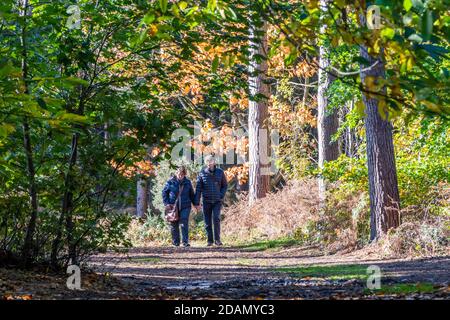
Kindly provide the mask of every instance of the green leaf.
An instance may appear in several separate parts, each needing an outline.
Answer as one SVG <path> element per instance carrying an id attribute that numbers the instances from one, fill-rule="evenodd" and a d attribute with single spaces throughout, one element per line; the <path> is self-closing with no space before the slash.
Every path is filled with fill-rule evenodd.
<path id="1" fill-rule="evenodd" d="M 383 37 L 389 39 L 393 39 L 395 35 L 395 30 L 391 28 L 387 27 L 385 28 L 383 28 L 380 34 Z"/>
<path id="2" fill-rule="evenodd" d="M 341 9 L 345 8 L 346 2 L 345 4 L 345 0 L 336 0 L 335 3 L 336 6 Z"/>
<path id="3" fill-rule="evenodd" d="M 0 78 L 3 78 L 7 76 L 20 76 L 21 72 L 21 69 L 19 68 L 14 67 L 10 61 L 9 60 L 6 64 L 0 67 Z"/>
<path id="4" fill-rule="evenodd" d="M 355 104 L 355 108 L 357 113 L 358 114 L 362 117 L 366 116 L 365 115 L 365 105 L 363 101 L 362 100 L 358 100 Z"/>
<path id="5" fill-rule="evenodd" d="M 403 2 L 403 6 L 404 8 L 407 12 L 412 8 L 413 4 L 412 5 L 412 0 L 404 0 Z"/>
<path id="6" fill-rule="evenodd" d="M 187 2 L 183 1 L 181 1 L 178 3 L 178 7 L 182 10 L 186 9 L 188 5 Z"/>
<path id="7" fill-rule="evenodd" d="M 15 126 L 9 123 L 2 123 L 4 124 L 0 124 L 0 137 L 6 137 L 11 133 L 15 131 Z"/>
<path id="8" fill-rule="evenodd" d="M 89 82 L 85 80 L 75 77 L 66 77 L 68 78 L 63 78 L 63 81 L 69 84 L 73 85 L 77 85 L 88 86 L 89 84 Z"/>
<path id="9" fill-rule="evenodd" d="M 212 71 L 215 73 L 217 71 L 219 63 L 219 57 L 216 55 L 213 60 L 212 63 Z"/>
<path id="10" fill-rule="evenodd" d="M 238 17 L 237 16 L 235 12 L 231 7 L 227 7 L 226 10 L 229 14 L 229 17 L 230 15 L 232 20 L 237 20 Z"/>
<path id="11" fill-rule="evenodd" d="M 62 112 L 57 115 L 57 119 L 61 121 L 65 121 L 79 123 L 87 123 L 88 121 L 87 117 L 72 113 Z"/>
<path id="12" fill-rule="evenodd" d="M 427 9 L 422 16 L 421 20 L 422 28 L 422 35 L 425 41 L 426 41 L 430 40 L 432 32 L 433 26 L 433 21 L 432 12 L 428 9 Z"/>
<path id="13" fill-rule="evenodd" d="M 151 13 L 148 13 L 144 16 L 143 21 L 146 25 L 147 25 L 151 24 L 155 19 L 155 14 Z"/>
<path id="14" fill-rule="evenodd" d="M 165 13 L 167 10 L 168 0 L 159 0 L 159 5 L 162 12 Z"/>

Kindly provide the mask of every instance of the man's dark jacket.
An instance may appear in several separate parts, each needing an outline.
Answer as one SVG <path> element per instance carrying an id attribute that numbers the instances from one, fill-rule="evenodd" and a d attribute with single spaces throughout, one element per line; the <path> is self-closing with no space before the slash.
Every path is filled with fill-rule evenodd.
<path id="1" fill-rule="evenodd" d="M 199 172 L 197 179 L 195 197 L 194 201 L 194 205 L 199 205 L 201 195 L 203 194 L 203 203 L 214 203 L 220 201 L 222 201 L 226 193 L 228 184 L 223 170 L 219 168 L 215 167 L 214 171 L 210 171 L 208 167 Z"/>

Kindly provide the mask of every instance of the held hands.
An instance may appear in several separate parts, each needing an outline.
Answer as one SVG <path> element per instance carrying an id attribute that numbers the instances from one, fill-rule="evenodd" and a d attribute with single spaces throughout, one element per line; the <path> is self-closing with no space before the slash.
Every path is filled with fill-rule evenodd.
<path id="1" fill-rule="evenodd" d="M 194 207 L 197 212 L 201 210 L 201 206 L 199 205 L 198 205 L 194 206 Z"/>

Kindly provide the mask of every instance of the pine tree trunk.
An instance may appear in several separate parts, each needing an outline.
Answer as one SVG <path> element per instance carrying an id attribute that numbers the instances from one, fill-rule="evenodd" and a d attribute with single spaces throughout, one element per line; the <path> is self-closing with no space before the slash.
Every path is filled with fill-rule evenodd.
<path id="1" fill-rule="evenodd" d="M 249 144 L 249 203 L 252 204 L 257 199 L 265 197 L 269 190 L 270 174 L 269 176 L 270 165 L 268 159 L 270 145 L 270 141 L 267 124 L 268 120 L 268 108 L 269 88 L 266 82 L 267 68 L 267 62 L 266 58 L 268 49 L 267 42 L 267 29 L 268 25 L 266 21 L 261 27 L 252 26 L 249 31 L 250 37 L 250 47 L 249 84 L 250 94 L 248 122 Z"/>
<path id="2" fill-rule="evenodd" d="M 387 120 L 388 110 L 379 110 L 379 102 L 376 98 L 370 97 L 366 94 L 363 94 L 363 101 L 365 105 L 365 109 L 366 117 L 365 121 L 367 152 L 367 160 L 369 180 L 370 205 L 371 219 L 371 230 L 370 239 L 375 240 L 392 228 L 398 227 L 400 223 L 400 216 L 399 211 L 400 201 L 398 187 L 392 132 L 393 128 L 391 123 Z M 368 54 L 367 47 L 361 46 L 360 52 L 362 57 L 368 61 L 368 65 L 372 66 L 378 59 L 378 63 L 372 68 L 361 72 L 361 81 L 364 85 L 367 76 L 381 79 L 385 78 L 385 73 L 384 64 L 381 58 L 375 58 Z M 362 70 L 368 66 L 361 66 Z M 364 17 L 360 20 L 364 21 Z M 384 118 L 380 115 L 383 114 Z"/>
<path id="3" fill-rule="evenodd" d="M 318 150 L 319 156 L 318 163 L 319 169 L 324 169 L 324 162 L 335 160 L 339 157 L 339 146 L 337 141 L 332 141 L 332 136 L 337 132 L 339 125 L 339 118 L 337 110 L 330 112 L 328 107 L 329 103 L 328 99 L 327 92 L 334 78 L 332 75 L 327 72 L 330 64 L 329 57 L 329 51 L 326 44 L 321 44 L 319 48 L 319 57 L 318 88 L 317 98 L 318 104 L 317 126 L 318 136 Z M 325 199 L 326 186 L 323 178 L 319 176 L 319 197 L 323 202 Z M 320 4 L 323 15 L 327 10 L 327 0 L 321 0 Z M 325 33 L 328 25 L 322 24 L 320 30 L 321 33 Z"/>

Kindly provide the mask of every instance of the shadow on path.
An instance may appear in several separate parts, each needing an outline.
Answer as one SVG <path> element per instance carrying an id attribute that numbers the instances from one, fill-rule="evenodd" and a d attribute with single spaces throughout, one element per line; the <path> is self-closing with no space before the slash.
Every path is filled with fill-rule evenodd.
<path id="1" fill-rule="evenodd" d="M 450 257 L 409 260 L 381 260 L 359 258 L 356 254 L 324 256 L 317 248 L 304 247 L 294 250 L 277 249 L 262 251 L 249 251 L 241 247 L 192 247 L 188 248 L 158 247 L 148 247 L 144 248 L 133 248 L 126 256 L 112 253 L 97 256 L 90 262 L 101 272 L 109 272 L 133 285 L 137 293 L 145 296 L 147 292 L 159 290 L 169 297 L 201 298 L 216 297 L 238 299 L 257 297 L 266 298 L 304 298 L 308 299 L 325 298 L 360 297 L 366 293 L 367 266 L 376 265 L 381 269 L 383 285 L 403 283 L 430 283 L 440 287 L 448 287 L 450 280 Z M 354 276 L 345 270 L 358 269 L 358 274 Z M 448 291 L 444 295 L 448 299 Z M 342 271 L 343 277 L 338 273 Z"/>

